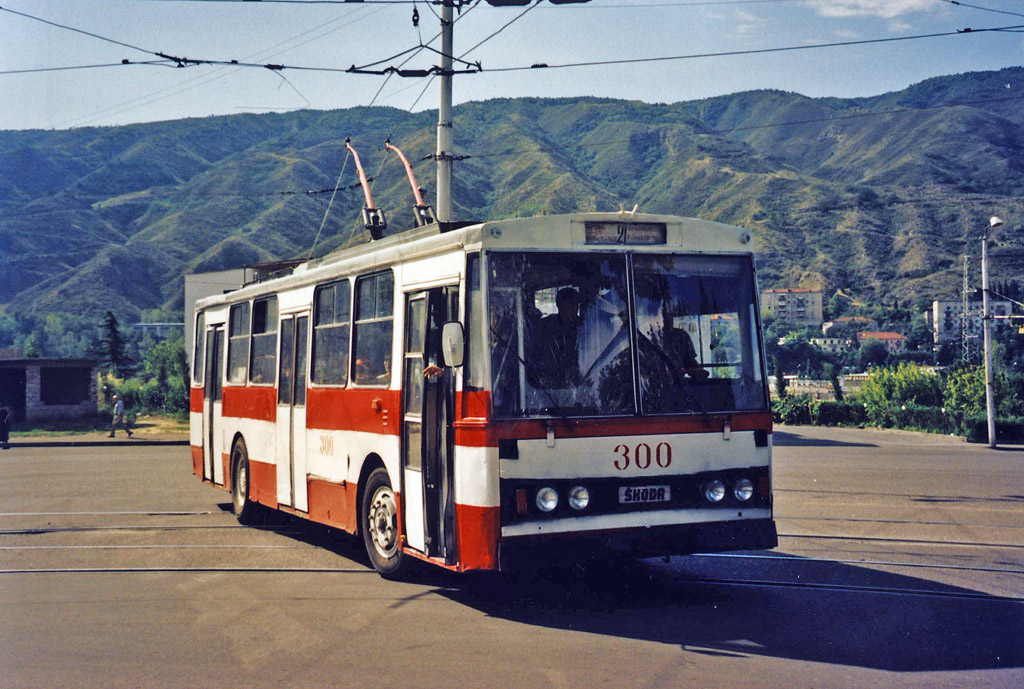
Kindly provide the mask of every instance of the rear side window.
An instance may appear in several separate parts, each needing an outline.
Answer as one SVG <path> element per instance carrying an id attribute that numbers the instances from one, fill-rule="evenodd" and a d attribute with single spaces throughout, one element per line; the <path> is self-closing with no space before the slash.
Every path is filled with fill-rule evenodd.
<path id="1" fill-rule="evenodd" d="M 390 382 L 393 327 L 393 274 L 389 271 L 359 278 L 356 282 L 356 307 L 353 343 L 354 372 L 353 377 L 355 383 L 363 385 L 376 385 L 387 386 Z"/>
<path id="2" fill-rule="evenodd" d="M 193 382 L 198 385 L 203 383 L 205 356 L 205 341 L 206 337 L 205 326 L 205 313 L 200 312 L 197 316 L 196 320 L 194 348 L 193 349 Z"/>
<path id="3" fill-rule="evenodd" d="M 344 385 L 348 379 L 351 288 L 348 279 L 338 282 L 321 286 L 316 289 L 314 299 L 314 327 L 312 377 L 314 383 Z"/>
<path id="4" fill-rule="evenodd" d="M 227 366 L 228 370 L 228 381 L 234 383 L 244 383 L 246 379 L 249 349 L 250 325 L 250 303 L 235 304 L 230 308 L 229 325 L 229 342 Z"/>
<path id="5" fill-rule="evenodd" d="M 277 297 L 273 297 L 255 301 L 253 305 L 252 320 L 252 332 L 251 361 L 249 375 L 250 382 L 256 384 L 273 384 L 276 366 L 278 318 Z"/>

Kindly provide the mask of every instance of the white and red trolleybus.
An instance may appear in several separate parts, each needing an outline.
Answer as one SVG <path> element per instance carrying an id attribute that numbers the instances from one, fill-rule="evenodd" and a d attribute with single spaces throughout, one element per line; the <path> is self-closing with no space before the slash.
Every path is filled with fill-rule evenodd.
<path id="1" fill-rule="evenodd" d="M 560 557 L 611 548 L 645 556 L 773 547 L 778 544 L 771 503 L 771 423 L 759 323 L 751 235 L 742 228 L 682 217 L 623 213 L 584 213 L 446 226 L 431 224 L 299 265 L 291 273 L 198 302 L 190 407 L 193 471 L 204 481 L 231 492 L 238 519 L 250 522 L 258 509 L 272 508 L 362 535 L 373 566 L 392 576 L 413 558 L 460 571 L 504 568 L 527 556 Z"/>

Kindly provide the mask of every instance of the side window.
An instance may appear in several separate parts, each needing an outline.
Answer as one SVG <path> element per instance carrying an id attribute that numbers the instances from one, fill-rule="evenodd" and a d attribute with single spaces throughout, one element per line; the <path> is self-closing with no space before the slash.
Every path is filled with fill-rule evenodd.
<path id="1" fill-rule="evenodd" d="M 356 384 L 387 386 L 390 382 L 393 327 L 393 274 L 389 271 L 359 278 L 356 282 L 356 306 L 353 345 L 354 370 L 353 379 Z"/>
<path id="2" fill-rule="evenodd" d="M 335 283 L 318 287 L 315 292 L 314 301 L 314 328 L 312 372 L 312 378 L 315 383 L 343 385 L 348 382 L 348 366 L 351 291 L 348 279 Z"/>
<path id="3" fill-rule="evenodd" d="M 229 342 L 227 366 L 228 374 L 228 381 L 232 383 L 245 383 L 246 377 L 249 348 L 250 324 L 250 306 L 247 302 L 231 306 L 229 320 Z"/>
<path id="4" fill-rule="evenodd" d="M 193 370 L 192 375 L 194 384 L 200 385 L 203 384 L 205 356 L 205 341 L 206 337 L 205 326 L 205 313 L 201 313 L 197 314 L 194 334 L 195 336 L 193 352 Z"/>
<path id="5" fill-rule="evenodd" d="M 485 332 L 483 325 L 485 321 L 485 309 L 484 294 L 481 287 L 480 254 L 469 254 L 467 262 L 466 282 L 467 286 L 466 329 L 468 349 L 464 368 L 466 375 L 464 386 L 466 390 L 481 390 L 485 388 L 487 372 L 484 367 Z"/>
<path id="6" fill-rule="evenodd" d="M 272 297 L 255 301 L 253 305 L 252 318 L 252 332 L 251 359 L 249 373 L 249 379 L 251 383 L 260 384 L 273 384 L 274 380 L 276 364 L 278 317 L 277 297 Z"/>

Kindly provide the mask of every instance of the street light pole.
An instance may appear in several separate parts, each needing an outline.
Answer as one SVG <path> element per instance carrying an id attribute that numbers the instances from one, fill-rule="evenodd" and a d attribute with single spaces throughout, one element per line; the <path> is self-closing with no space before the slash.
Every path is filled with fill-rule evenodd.
<path id="1" fill-rule="evenodd" d="M 985 391 L 989 448 L 996 448 L 996 434 L 994 384 L 994 377 L 992 363 L 990 326 L 991 322 L 988 259 L 988 246 L 989 232 L 1003 223 L 1000 218 L 993 216 L 990 220 L 989 227 L 985 229 L 982 239 L 982 279 L 983 301 L 982 317 L 983 325 L 983 340 L 985 363 Z"/>

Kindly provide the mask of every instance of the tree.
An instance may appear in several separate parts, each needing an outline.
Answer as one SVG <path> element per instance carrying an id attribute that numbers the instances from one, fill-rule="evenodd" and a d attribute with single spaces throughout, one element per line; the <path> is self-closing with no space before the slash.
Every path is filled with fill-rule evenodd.
<path id="1" fill-rule="evenodd" d="M 775 389 L 777 397 L 781 399 L 786 396 L 786 392 L 787 382 L 784 376 L 783 370 L 777 356 L 773 356 L 774 380 Z"/>
<path id="2" fill-rule="evenodd" d="M 948 368 L 945 374 L 942 388 L 944 404 L 951 411 L 971 416 L 986 414 L 984 367 L 968 365 L 961 363 Z M 1018 391 L 1021 383 L 1019 377 L 1008 375 L 1005 371 L 997 370 L 993 376 L 997 415 L 1008 415 L 1019 413 L 1022 406 Z"/>
<path id="3" fill-rule="evenodd" d="M 858 359 L 861 370 L 865 371 L 870 368 L 884 366 L 889 358 L 889 353 L 885 344 L 879 340 L 873 339 L 868 339 L 862 343 L 858 353 Z"/>
<path id="4" fill-rule="evenodd" d="M 121 335 L 117 319 L 111 311 L 107 311 L 100 327 L 101 333 L 97 342 L 92 351 L 96 355 L 100 358 L 101 367 L 116 377 L 127 372 L 131 363 L 125 353 L 125 342 Z"/>
<path id="5" fill-rule="evenodd" d="M 870 416 L 877 418 L 887 410 L 907 404 L 922 406 L 940 406 L 942 398 L 938 377 L 929 370 L 912 363 L 901 363 L 897 368 L 877 368 L 872 370 L 860 387 L 859 396 L 864 403 Z"/>
<path id="6" fill-rule="evenodd" d="M 844 398 L 844 394 L 842 388 L 838 370 L 837 367 L 830 363 L 825 363 L 823 366 L 823 372 L 826 378 L 830 380 L 832 386 L 834 398 L 838 402 L 842 402 Z"/>

